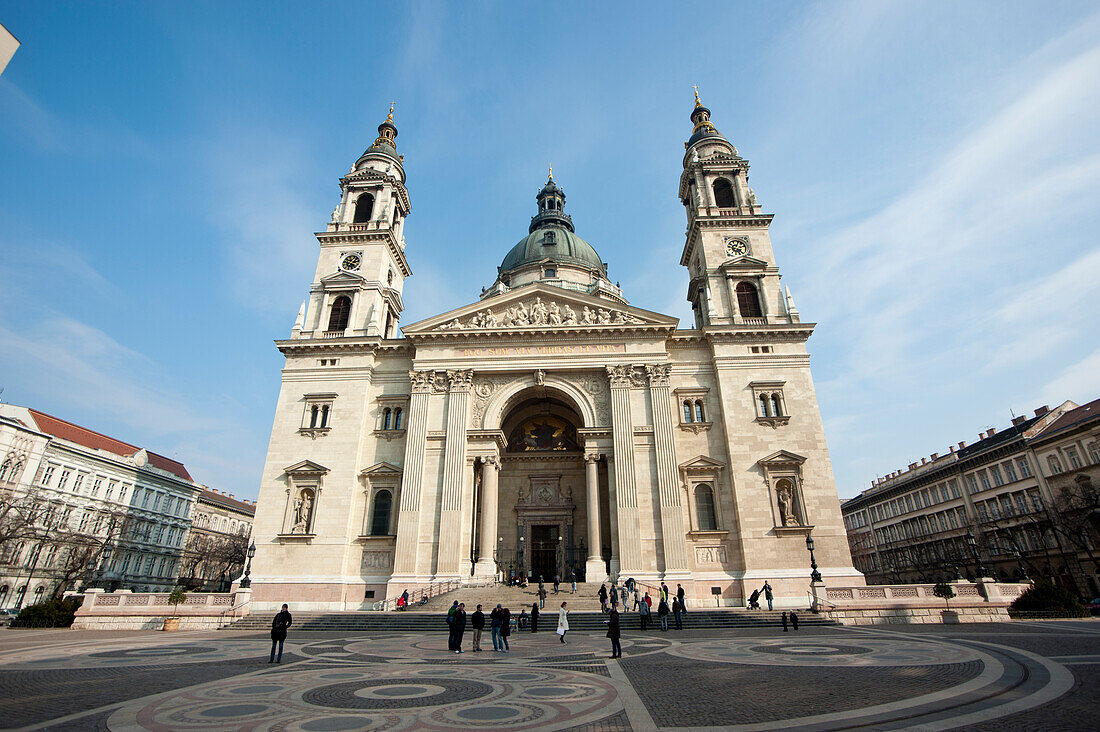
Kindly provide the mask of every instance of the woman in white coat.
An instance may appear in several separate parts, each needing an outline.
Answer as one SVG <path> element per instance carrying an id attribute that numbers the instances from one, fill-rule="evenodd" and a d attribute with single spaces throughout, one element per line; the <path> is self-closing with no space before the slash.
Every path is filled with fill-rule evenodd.
<path id="1" fill-rule="evenodd" d="M 565 635 L 569 629 L 568 614 L 566 607 L 567 603 L 566 602 L 562 602 L 559 612 L 558 626 L 556 631 L 560 638 L 561 643 L 565 643 Z"/>

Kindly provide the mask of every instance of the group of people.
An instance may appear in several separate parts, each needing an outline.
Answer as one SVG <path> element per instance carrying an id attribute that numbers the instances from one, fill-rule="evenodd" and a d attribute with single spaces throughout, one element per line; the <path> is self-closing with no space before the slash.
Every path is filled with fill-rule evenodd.
<path id="1" fill-rule="evenodd" d="M 654 609 L 654 599 L 632 578 L 628 578 L 620 588 L 613 579 L 609 589 L 606 584 L 601 585 L 598 594 L 603 612 L 607 614 L 616 613 L 616 625 L 620 622 L 617 616 L 621 599 L 622 612 L 628 612 L 629 600 L 633 599 L 633 610 L 639 614 L 640 630 L 647 630 L 654 614 L 663 631 L 668 631 L 669 615 L 673 618 L 675 630 L 683 629 L 683 617 L 687 612 L 684 588 L 678 583 L 674 597 L 666 584 L 662 582 L 658 590 L 657 605 Z"/>
<path id="2" fill-rule="evenodd" d="M 747 605 L 748 609 L 761 609 L 759 599 L 762 593 L 768 605 L 769 612 L 773 609 L 773 600 L 774 598 L 772 586 L 770 585 L 766 579 L 764 585 L 758 589 L 754 589 L 748 598 Z"/>
<path id="3" fill-rule="evenodd" d="M 449 631 L 448 650 L 458 654 L 464 652 L 462 646 L 467 621 L 472 629 L 472 651 L 477 652 L 482 651 L 481 638 L 485 625 L 486 617 L 479 603 L 473 613 L 467 614 L 464 604 L 456 600 L 448 610 L 446 620 Z M 488 615 L 494 652 L 510 652 L 508 640 L 511 634 L 512 615 L 510 610 L 499 603 Z M 566 643 L 566 634 L 569 629 L 567 603 L 562 601 L 558 614 L 557 634 L 562 644 Z M 517 628 L 522 628 L 527 624 L 524 619 L 529 619 L 531 632 L 538 633 L 539 603 L 533 603 L 531 615 L 527 616 L 524 608 L 517 622 Z"/>

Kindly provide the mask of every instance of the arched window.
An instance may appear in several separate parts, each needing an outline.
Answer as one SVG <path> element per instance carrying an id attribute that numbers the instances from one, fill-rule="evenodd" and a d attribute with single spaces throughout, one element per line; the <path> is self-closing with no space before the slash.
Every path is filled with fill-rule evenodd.
<path id="1" fill-rule="evenodd" d="M 397 430 L 402 429 L 402 408 L 397 408 L 394 413 L 394 429 Z"/>
<path id="2" fill-rule="evenodd" d="M 699 530 L 717 530 L 717 525 L 713 492 L 712 487 L 708 484 L 699 484 L 695 490 L 695 495 L 696 511 Z"/>
<path id="3" fill-rule="evenodd" d="M 15 605 L 17 608 L 21 607 L 24 600 L 27 589 L 27 585 L 21 585 L 16 592 L 16 600 Z"/>
<path id="4" fill-rule="evenodd" d="M 683 403 L 684 422 L 693 422 L 692 407 L 691 402 L 686 399 Z"/>
<path id="5" fill-rule="evenodd" d="M 703 404 L 701 400 L 696 400 L 694 405 L 695 409 L 695 421 L 701 423 L 706 421 L 704 413 Z"/>
<path id="6" fill-rule="evenodd" d="M 310 428 L 314 428 L 318 427 L 320 411 L 320 406 L 315 404 L 311 406 L 310 413 L 311 414 L 310 421 Z"/>
<path id="7" fill-rule="evenodd" d="M 758 318 L 763 317 L 762 311 L 757 290 L 753 284 L 744 281 L 738 283 L 735 289 L 740 314 L 742 318 Z"/>
<path id="8" fill-rule="evenodd" d="M 34 596 L 34 603 L 37 604 L 42 601 L 43 590 L 43 586 L 37 586 L 33 594 Z"/>
<path id="9" fill-rule="evenodd" d="M 334 300 L 331 307 L 328 331 L 343 331 L 347 328 L 350 315 L 351 305 L 351 299 L 345 295 L 341 295 Z"/>
<path id="10" fill-rule="evenodd" d="M 775 416 L 770 414 L 769 413 L 769 401 L 767 395 L 763 394 L 759 396 L 760 408 L 760 417 Z"/>
<path id="11" fill-rule="evenodd" d="M 12 470 L 12 463 L 11 459 L 6 459 L 0 467 L 0 481 L 5 481 Z"/>
<path id="12" fill-rule="evenodd" d="M 736 201 L 732 187 L 729 181 L 724 178 L 718 178 L 713 185 L 713 189 L 716 206 L 720 208 L 733 208 L 737 206 Z"/>
<path id="13" fill-rule="evenodd" d="M 0 607 L 2 607 L 7 603 L 5 603 L 7 596 L 9 592 L 9 585 L 0 586 Z"/>
<path id="14" fill-rule="evenodd" d="M 782 416 L 783 412 L 778 394 L 772 394 L 770 398 L 772 407 L 772 416 Z"/>
<path id="15" fill-rule="evenodd" d="M 327 404 L 321 406 L 321 410 L 320 425 L 321 428 L 326 428 L 328 423 L 329 415 L 329 407 Z"/>
<path id="16" fill-rule="evenodd" d="M 378 535 L 382 536 L 389 535 L 390 517 L 392 505 L 392 494 L 387 490 L 381 490 L 375 495 L 371 523 L 371 535 Z"/>
<path id="17" fill-rule="evenodd" d="M 354 223 L 366 223 L 371 221 L 374 203 L 374 197 L 368 193 L 364 193 L 358 197 L 355 204 Z"/>
<path id="18" fill-rule="evenodd" d="M 391 423 L 392 413 L 390 408 L 386 408 L 383 412 L 383 420 L 382 429 L 387 430 L 391 429 Z"/>

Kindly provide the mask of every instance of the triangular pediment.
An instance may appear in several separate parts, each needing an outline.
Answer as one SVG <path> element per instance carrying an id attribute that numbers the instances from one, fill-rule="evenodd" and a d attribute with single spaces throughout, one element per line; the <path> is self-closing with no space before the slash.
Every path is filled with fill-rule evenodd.
<path id="1" fill-rule="evenodd" d="M 701 454 L 683 463 L 678 466 L 680 470 L 685 473 L 698 472 L 716 472 L 722 470 L 726 467 L 724 463 L 715 460 L 705 455 Z"/>
<path id="2" fill-rule="evenodd" d="M 803 464 L 806 460 L 806 458 L 797 454 L 785 450 L 781 450 L 757 461 L 762 465 Z"/>
<path id="3" fill-rule="evenodd" d="M 727 260 L 720 265 L 718 269 L 727 270 L 755 270 L 767 268 L 769 265 L 767 261 L 756 258 L 749 255 L 743 255 L 733 259 Z"/>
<path id="4" fill-rule="evenodd" d="M 327 474 L 329 469 L 314 462 L 309 460 L 304 460 L 300 462 L 284 468 L 284 473 L 291 475 L 319 475 Z"/>
<path id="5" fill-rule="evenodd" d="M 402 329 L 406 336 L 494 331 L 509 332 L 616 329 L 651 328 L 675 328 L 679 319 L 662 314 L 541 283 L 537 283 L 482 300 L 412 324 Z"/>
<path id="6" fill-rule="evenodd" d="M 396 477 L 401 475 L 401 469 L 388 462 L 382 461 L 362 470 L 360 473 L 361 476 L 373 478 L 388 477 Z"/>
<path id="7" fill-rule="evenodd" d="M 341 271 L 322 277 L 320 281 L 325 285 L 336 285 L 345 284 L 357 286 L 366 279 L 360 275 L 352 272 L 342 271 Z"/>

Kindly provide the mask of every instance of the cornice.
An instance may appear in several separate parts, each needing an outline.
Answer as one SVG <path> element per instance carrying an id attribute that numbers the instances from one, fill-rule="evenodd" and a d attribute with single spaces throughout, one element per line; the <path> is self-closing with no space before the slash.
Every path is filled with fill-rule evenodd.
<path id="1" fill-rule="evenodd" d="M 412 271 L 391 230 L 387 228 L 367 231 L 351 231 L 315 232 L 315 236 L 322 246 L 334 244 L 361 244 L 376 241 L 383 241 L 387 246 L 392 256 L 402 270 L 403 276 L 407 277 L 412 275 Z"/>
<path id="2" fill-rule="evenodd" d="M 611 339 L 622 340 L 615 336 L 629 336 L 637 340 L 659 340 L 671 336 L 675 331 L 675 326 L 659 324 L 622 324 L 610 325 L 555 326 L 547 328 L 536 326 L 512 328 L 507 330 L 497 329 L 475 329 L 429 331 L 406 335 L 406 339 L 415 344 L 437 342 L 497 341 L 503 344 L 518 342 L 543 341 L 548 345 L 555 345 L 566 339 L 569 343 L 582 342 L 604 342 Z"/>
<path id="3" fill-rule="evenodd" d="M 774 217 L 774 214 L 730 215 L 703 215 L 695 215 L 690 221 L 686 234 L 686 239 L 680 262 L 681 266 L 687 266 L 696 241 L 702 228 L 720 228 L 724 227 L 749 228 L 768 228 Z"/>
<path id="4" fill-rule="evenodd" d="M 803 342 L 809 339 L 817 323 L 808 323 L 786 324 L 776 323 L 763 325 L 735 324 L 716 326 L 706 326 L 702 329 L 703 337 L 711 343 L 722 343 L 750 341 Z"/>

